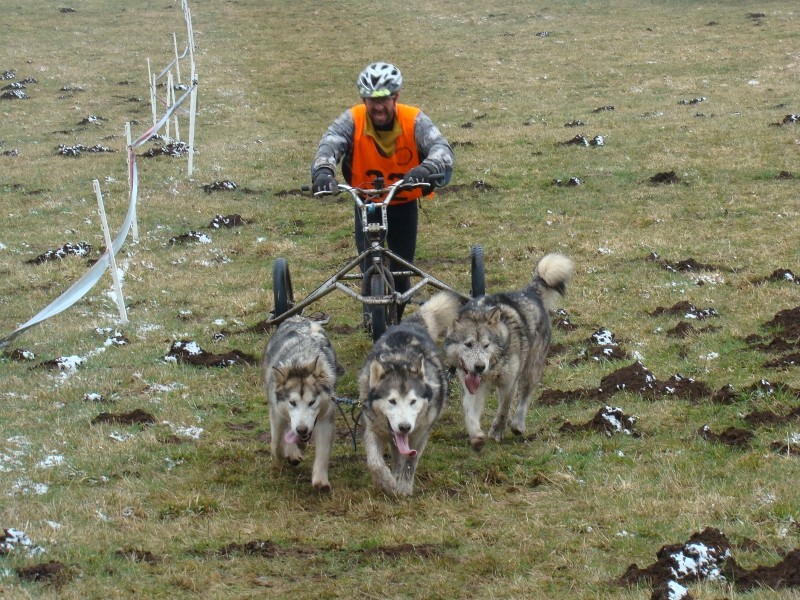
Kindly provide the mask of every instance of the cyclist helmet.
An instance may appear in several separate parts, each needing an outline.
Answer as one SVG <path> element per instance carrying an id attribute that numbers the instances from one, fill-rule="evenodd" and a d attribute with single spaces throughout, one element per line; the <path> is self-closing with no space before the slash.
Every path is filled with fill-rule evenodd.
<path id="1" fill-rule="evenodd" d="M 400 70 L 393 65 L 385 62 L 376 62 L 368 65 L 358 77 L 357 85 L 359 93 L 362 98 L 378 98 L 390 96 L 398 92 L 402 85 L 402 76 Z"/>

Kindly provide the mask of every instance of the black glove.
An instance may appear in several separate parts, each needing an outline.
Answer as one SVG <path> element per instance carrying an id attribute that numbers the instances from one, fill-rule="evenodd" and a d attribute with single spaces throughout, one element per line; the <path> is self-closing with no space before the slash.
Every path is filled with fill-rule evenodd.
<path id="1" fill-rule="evenodd" d="M 312 193 L 316 194 L 322 192 L 336 194 L 338 193 L 338 183 L 332 171 L 326 168 L 319 168 L 314 175 L 312 183 Z"/>
<path id="2" fill-rule="evenodd" d="M 413 168 L 407 172 L 404 178 L 404 182 L 410 184 L 418 184 L 422 183 L 431 184 L 429 178 L 431 174 L 431 170 L 425 165 L 420 165 Z"/>

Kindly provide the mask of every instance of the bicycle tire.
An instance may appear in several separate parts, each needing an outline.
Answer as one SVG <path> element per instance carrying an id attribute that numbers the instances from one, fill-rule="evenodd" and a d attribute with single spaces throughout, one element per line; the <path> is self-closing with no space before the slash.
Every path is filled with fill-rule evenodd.
<path id="1" fill-rule="evenodd" d="M 281 315 L 289 310 L 294 304 L 292 285 L 288 264 L 285 258 L 277 258 L 273 265 L 273 291 L 274 299 L 273 318 Z"/>
<path id="2" fill-rule="evenodd" d="M 387 314 L 389 307 L 384 304 L 370 304 L 368 307 L 371 319 L 371 335 L 374 343 L 385 333 L 387 326 Z M 384 296 L 386 293 L 384 280 L 382 274 L 378 273 L 373 273 L 370 279 L 370 296 Z"/>
<path id="3" fill-rule="evenodd" d="M 484 250 L 482 246 L 478 245 L 471 246 L 471 288 L 470 293 L 471 297 L 476 298 L 485 295 L 485 278 L 484 255 Z"/>

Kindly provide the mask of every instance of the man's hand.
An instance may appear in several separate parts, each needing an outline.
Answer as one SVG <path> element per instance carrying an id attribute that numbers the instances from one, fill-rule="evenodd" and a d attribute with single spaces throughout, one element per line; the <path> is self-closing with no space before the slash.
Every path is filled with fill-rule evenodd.
<path id="1" fill-rule="evenodd" d="M 332 171 L 326 168 L 319 168 L 315 174 L 312 183 L 312 193 L 316 194 L 321 193 L 327 193 L 334 194 L 338 193 L 338 183 Z"/>
<path id="2" fill-rule="evenodd" d="M 427 184 L 431 183 L 429 179 L 431 172 L 425 165 L 420 165 L 413 168 L 407 172 L 404 178 L 404 183 L 415 184 L 419 184 L 423 183 Z"/>

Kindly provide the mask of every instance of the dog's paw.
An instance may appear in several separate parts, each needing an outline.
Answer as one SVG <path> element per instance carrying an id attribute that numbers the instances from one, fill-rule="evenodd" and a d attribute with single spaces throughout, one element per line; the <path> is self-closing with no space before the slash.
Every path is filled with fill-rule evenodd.
<path id="1" fill-rule="evenodd" d="M 485 436 L 481 435 L 470 439 L 470 445 L 474 451 L 480 451 L 484 447 L 486 440 Z"/>
<path id="2" fill-rule="evenodd" d="M 489 430 L 489 437 L 493 439 L 498 442 L 501 442 L 502 440 L 505 428 L 503 427 L 493 427 Z"/>
<path id="3" fill-rule="evenodd" d="M 331 491 L 331 487 L 330 483 L 326 480 L 327 481 L 320 481 L 312 482 L 313 487 L 319 492 L 324 493 L 328 493 Z"/>
<path id="4" fill-rule="evenodd" d="M 303 457 L 302 453 L 298 450 L 291 452 L 287 450 L 286 455 L 286 459 L 289 464 L 293 466 L 298 466 L 301 462 Z"/>
<path id="5" fill-rule="evenodd" d="M 400 487 L 394 487 L 387 489 L 383 489 L 384 493 L 388 495 L 397 499 L 401 499 L 406 498 L 411 496 L 413 492 L 413 487 L 408 487 L 402 486 Z"/>

